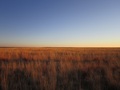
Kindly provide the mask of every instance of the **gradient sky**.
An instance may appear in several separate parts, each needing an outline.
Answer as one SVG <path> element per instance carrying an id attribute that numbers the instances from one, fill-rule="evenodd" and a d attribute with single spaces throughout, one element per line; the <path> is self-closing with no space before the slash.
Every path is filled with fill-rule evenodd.
<path id="1" fill-rule="evenodd" d="M 115 47 L 120 47 L 120 0 L 0 0 L 0 46 L 6 46 L 33 47 L 58 47 L 76 47 L 74 46 L 81 47 L 108 47 L 106 46 Z"/>

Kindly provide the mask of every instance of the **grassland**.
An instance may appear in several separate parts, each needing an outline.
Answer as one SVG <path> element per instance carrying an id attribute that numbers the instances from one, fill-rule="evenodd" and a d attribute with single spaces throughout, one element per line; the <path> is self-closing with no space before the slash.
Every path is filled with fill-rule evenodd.
<path id="1" fill-rule="evenodd" d="M 0 90 L 120 90 L 120 48 L 0 48 Z"/>

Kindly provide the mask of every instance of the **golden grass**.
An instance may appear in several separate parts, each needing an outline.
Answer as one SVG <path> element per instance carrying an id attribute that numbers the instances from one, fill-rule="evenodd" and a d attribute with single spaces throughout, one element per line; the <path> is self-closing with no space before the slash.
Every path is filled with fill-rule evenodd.
<path id="1" fill-rule="evenodd" d="M 120 90 L 120 48 L 0 48 L 0 89 L 3 90 Z"/>

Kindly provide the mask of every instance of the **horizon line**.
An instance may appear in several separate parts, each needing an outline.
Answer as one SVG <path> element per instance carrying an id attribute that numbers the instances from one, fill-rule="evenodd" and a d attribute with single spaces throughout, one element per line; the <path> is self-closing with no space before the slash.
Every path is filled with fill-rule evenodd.
<path id="1" fill-rule="evenodd" d="M 7 46 L 0 46 L 0 48 L 120 48 L 120 46 L 69 46 L 71 47 L 67 46 L 33 46 L 35 47 L 29 46 L 24 46 L 26 47 L 22 46 L 9 46 L 11 47 Z"/>

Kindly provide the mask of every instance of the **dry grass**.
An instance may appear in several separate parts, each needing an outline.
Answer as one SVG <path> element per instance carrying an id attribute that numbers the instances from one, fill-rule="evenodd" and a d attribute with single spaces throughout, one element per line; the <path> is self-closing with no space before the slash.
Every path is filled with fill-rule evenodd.
<path id="1" fill-rule="evenodd" d="M 0 48 L 0 90 L 120 90 L 120 48 Z"/>

